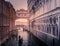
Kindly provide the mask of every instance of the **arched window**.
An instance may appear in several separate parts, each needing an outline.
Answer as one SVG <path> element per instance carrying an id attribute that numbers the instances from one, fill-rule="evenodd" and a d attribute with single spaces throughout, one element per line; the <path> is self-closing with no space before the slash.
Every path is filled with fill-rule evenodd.
<path id="1" fill-rule="evenodd" d="M 53 25 L 52 24 L 53 28 L 52 26 L 53 31 L 53 35 L 55 35 L 55 26 Z"/>
<path id="2" fill-rule="evenodd" d="M 35 13 L 35 7 L 34 6 L 32 7 L 33 13 Z"/>
<path id="3" fill-rule="evenodd" d="M 55 25 L 56 23 L 56 18 L 54 16 L 53 21 Z"/>
<path id="4" fill-rule="evenodd" d="M 50 17 L 50 24 L 52 24 L 52 17 Z"/>

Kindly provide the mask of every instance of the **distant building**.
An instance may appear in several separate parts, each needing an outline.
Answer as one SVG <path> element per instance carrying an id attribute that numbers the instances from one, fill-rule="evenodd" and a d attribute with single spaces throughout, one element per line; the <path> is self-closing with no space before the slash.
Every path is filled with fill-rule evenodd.
<path id="1" fill-rule="evenodd" d="M 11 3 L 4 0 L 0 0 L 0 44 L 2 44 L 9 36 L 11 31 L 14 29 L 15 25 L 15 19 L 16 15 L 15 17 L 16 12 L 15 14 L 15 9 L 13 7 Z"/>

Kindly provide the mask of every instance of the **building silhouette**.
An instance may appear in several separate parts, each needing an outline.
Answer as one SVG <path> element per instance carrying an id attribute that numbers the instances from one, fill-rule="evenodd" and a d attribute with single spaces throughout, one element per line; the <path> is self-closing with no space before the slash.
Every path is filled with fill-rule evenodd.
<path id="1" fill-rule="evenodd" d="M 15 13 L 16 15 L 15 10 L 13 7 L 11 3 L 4 0 L 0 0 L 0 45 L 4 43 L 6 40 L 7 38 L 8 40 L 8 36 L 9 37 L 11 33 L 10 33 L 13 29 L 14 31 L 15 25 L 15 16 L 16 18 Z"/>

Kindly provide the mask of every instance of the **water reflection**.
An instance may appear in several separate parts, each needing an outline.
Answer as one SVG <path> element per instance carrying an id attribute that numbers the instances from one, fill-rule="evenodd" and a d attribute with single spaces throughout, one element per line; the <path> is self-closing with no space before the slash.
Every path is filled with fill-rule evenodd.
<path id="1" fill-rule="evenodd" d="M 28 36 L 29 36 L 27 32 L 22 30 L 24 29 L 22 28 L 21 27 L 18 31 L 18 36 L 22 36 L 20 37 L 23 38 L 23 42 L 22 46 L 27 46 L 28 42 Z"/>

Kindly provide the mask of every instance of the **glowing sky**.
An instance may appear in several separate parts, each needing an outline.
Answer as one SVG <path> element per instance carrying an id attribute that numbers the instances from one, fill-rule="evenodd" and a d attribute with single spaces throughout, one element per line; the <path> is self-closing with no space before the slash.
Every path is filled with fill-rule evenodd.
<path id="1" fill-rule="evenodd" d="M 24 22 L 28 22 L 28 20 L 26 19 L 17 19 L 16 21 Z"/>
<path id="2" fill-rule="evenodd" d="M 29 20 L 25 19 L 21 18 L 23 19 L 18 19 L 15 21 L 15 25 L 28 25 L 28 21 Z"/>
<path id="3" fill-rule="evenodd" d="M 17 10 L 22 9 L 22 8 L 27 10 L 27 0 L 7 0 L 5 1 L 10 1 L 14 7 L 16 11 Z"/>

